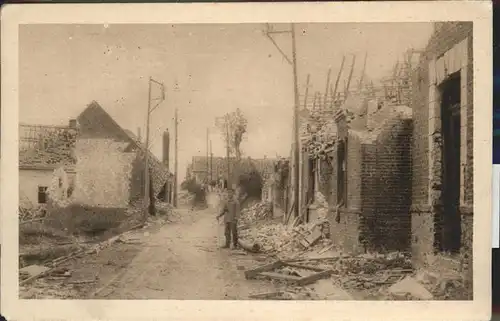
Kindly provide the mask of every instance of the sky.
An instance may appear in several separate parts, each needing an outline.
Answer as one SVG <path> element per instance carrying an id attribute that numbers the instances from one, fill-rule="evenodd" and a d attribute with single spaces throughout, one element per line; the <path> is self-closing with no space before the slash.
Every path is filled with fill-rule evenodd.
<path id="1" fill-rule="evenodd" d="M 148 99 L 148 77 L 165 84 L 167 98 L 152 112 L 150 127 L 151 149 L 161 159 L 161 136 L 166 129 L 174 133 L 174 110 L 178 108 L 179 180 L 184 178 L 187 165 L 193 156 L 207 154 L 207 128 L 214 156 L 225 156 L 225 149 L 221 134 L 215 126 L 216 118 L 239 107 L 248 120 L 247 134 L 242 144 L 243 155 L 255 158 L 289 156 L 292 137 L 292 119 L 294 102 L 293 69 L 264 33 L 266 26 L 262 24 L 184 24 L 178 25 L 158 24 L 96 25 L 20 25 L 20 69 L 20 97 L 19 118 L 21 123 L 65 125 L 95 99 L 122 127 L 137 133 L 139 127 L 144 138 Z M 366 76 L 372 79 L 388 76 L 395 64 L 409 48 L 421 49 L 426 45 L 433 28 L 431 23 L 326 23 L 324 24 L 296 24 L 296 50 L 299 93 L 305 93 L 307 74 L 311 77 L 309 91 L 325 91 L 328 69 L 332 70 L 332 80 L 337 76 L 343 55 L 355 54 L 357 58 L 353 78 L 361 76 L 364 56 L 367 52 Z M 283 33 L 272 36 L 286 55 L 291 58 L 291 34 Z M 289 25 L 273 24 L 274 31 L 289 30 Z M 152 98 L 158 97 L 159 88 L 153 85 Z M 348 76 L 346 70 L 341 76 L 341 85 Z M 350 60 L 346 60 L 346 67 L 350 65 Z"/>

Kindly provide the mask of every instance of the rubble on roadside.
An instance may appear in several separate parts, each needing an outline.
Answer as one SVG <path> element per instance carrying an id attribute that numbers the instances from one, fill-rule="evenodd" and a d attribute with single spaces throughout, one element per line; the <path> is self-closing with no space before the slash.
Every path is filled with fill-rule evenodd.
<path id="1" fill-rule="evenodd" d="M 19 221 L 21 224 L 34 221 L 41 220 L 46 217 L 46 208 L 43 204 L 42 206 L 33 207 L 29 208 L 25 207 L 19 207 Z"/>
<path id="2" fill-rule="evenodd" d="M 265 220 L 272 219 L 273 215 L 273 207 L 271 202 L 260 202 L 242 210 L 241 219 L 241 223 L 244 225 L 248 225 L 260 221 Z"/>
<path id="3" fill-rule="evenodd" d="M 359 255 L 348 255 L 341 253 L 329 238 L 329 223 L 326 219 L 328 204 L 319 192 L 313 205 L 317 211 L 317 221 L 298 225 L 295 221 L 287 225 L 267 218 L 265 212 L 267 203 L 256 204 L 242 213 L 240 238 L 251 244 L 258 244 L 261 252 L 269 257 L 262 266 L 276 261 L 291 262 L 332 271 L 331 277 L 319 280 L 310 285 L 286 286 L 279 293 L 269 294 L 267 300 L 299 300 L 302 296 L 310 299 L 327 298 L 350 297 L 353 293 L 360 297 L 379 300 L 416 300 L 465 299 L 467 292 L 459 273 L 448 275 L 435 275 L 429 272 L 414 272 L 409 253 L 402 252 L 382 253 L 367 253 Z M 268 277 L 292 281 L 308 275 L 304 271 L 290 266 L 286 266 L 272 271 Z M 337 292 L 318 294 L 318 291 Z M 267 294 L 262 294 L 263 299 Z"/>

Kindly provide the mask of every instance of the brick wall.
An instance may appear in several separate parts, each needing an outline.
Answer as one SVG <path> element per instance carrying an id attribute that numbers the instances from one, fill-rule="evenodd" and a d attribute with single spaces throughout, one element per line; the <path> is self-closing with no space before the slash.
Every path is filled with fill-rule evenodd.
<path id="1" fill-rule="evenodd" d="M 361 139 L 357 136 L 349 133 L 347 142 L 346 155 L 347 163 L 346 168 L 347 176 L 346 174 L 347 186 L 347 208 L 357 212 L 361 209 L 362 201 L 361 197 L 362 181 L 362 161 L 363 153 Z"/>
<path id="2" fill-rule="evenodd" d="M 376 141 L 376 223 L 374 227 L 378 245 L 388 250 L 408 250 L 410 246 L 411 224 L 410 210 L 411 202 L 411 168 L 412 164 L 411 157 L 412 120 L 395 117 L 386 122 Z"/>
<path id="3" fill-rule="evenodd" d="M 78 139 L 76 144 L 75 153 L 77 157 L 75 189 L 73 193 L 73 197 L 76 203 L 90 206 L 122 208 L 128 206 L 130 195 L 130 184 L 132 169 L 132 165 L 136 155 L 135 153 L 123 153 L 124 144 L 108 139 Z"/>
<path id="4" fill-rule="evenodd" d="M 414 72 L 412 80 L 414 84 L 412 106 L 414 116 L 413 171 L 412 200 L 412 247 L 413 259 L 416 266 L 426 266 L 434 253 L 434 215 L 439 208 L 439 197 L 435 198 L 438 203 L 429 205 L 429 167 L 428 158 L 430 153 L 435 156 L 438 163 L 440 158 L 440 149 L 429 150 L 429 88 L 430 83 L 428 66 L 431 59 L 440 57 L 468 36 L 467 57 L 467 79 L 462 79 L 466 85 L 467 104 L 466 108 L 467 132 L 465 143 L 464 189 L 461 211 L 462 219 L 462 257 L 466 257 L 466 262 L 462 262 L 465 274 L 473 274 L 468 269 L 472 263 L 472 232 L 473 176 L 473 88 L 472 23 L 468 22 L 450 22 L 441 24 L 430 40 L 425 52 L 421 57 L 421 62 L 418 69 Z M 434 175 L 440 176 L 440 171 L 437 166 L 433 171 Z M 438 194 L 440 189 L 439 184 L 433 187 Z M 440 122 L 439 115 L 437 121 Z"/>
<path id="5" fill-rule="evenodd" d="M 321 193 L 329 200 L 328 196 L 331 194 L 332 190 L 332 182 L 331 177 L 333 170 L 332 163 L 331 165 L 332 160 L 331 159 L 325 160 L 327 159 L 323 160 L 319 160 L 320 163 L 319 167 L 318 180 L 318 188 Z"/>
<path id="6" fill-rule="evenodd" d="M 377 196 L 380 191 L 380 186 L 377 185 L 377 145 L 373 143 L 363 143 L 362 176 L 363 181 L 361 193 L 362 195 L 362 215 L 360 219 L 361 226 L 361 241 L 369 250 L 377 250 L 377 240 L 380 234 L 377 228 L 377 223 L 381 223 L 377 215 Z"/>
<path id="7" fill-rule="evenodd" d="M 348 133 L 344 133 L 347 137 L 346 156 L 347 161 L 346 172 L 346 177 L 347 183 L 346 194 L 347 204 L 336 212 L 337 196 L 337 179 L 338 175 L 337 170 L 338 160 L 338 156 L 337 152 L 338 144 L 334 147 L 334 152 L 331 161 L 331 192 L 328 198 L 329 202 L 332 206 L 329 212 L 328 217 L 330 224 L 330 232 L 331 238 L 339 247 L 342 251 L 349 253 L 358 253 L 363 251 L 361 233 L 362 228 L 361 223 L 361 210 L 362 202 L 361 198 L 362 180 L 362 165 L 363 149 L 360 139 L 355 135 Z"/>

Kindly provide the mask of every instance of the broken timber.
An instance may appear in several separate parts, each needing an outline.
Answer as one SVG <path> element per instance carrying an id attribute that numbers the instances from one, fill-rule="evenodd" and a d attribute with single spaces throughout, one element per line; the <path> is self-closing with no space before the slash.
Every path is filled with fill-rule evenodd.
<path id="1" fill-rule="evenodd" d="M 255 268 L 255 269 L 245 271 L 245 275 L 246 279 L 254 279 L 260 276 L 272 279 L 285 280 L 285 281 L 299 285 L 305 285 L 313 283 L 321 279 L 330 277 L 333 271 L 310 266 L 292 263 L 281 261 L 275 261 L 275 262 Z M 284 267 L 291 267 L 300 269 L 313 271 L 314 273 L 308 276 L 302 277 L 294 276 L 276 272 L 274 270 L 278 269 Z"/>

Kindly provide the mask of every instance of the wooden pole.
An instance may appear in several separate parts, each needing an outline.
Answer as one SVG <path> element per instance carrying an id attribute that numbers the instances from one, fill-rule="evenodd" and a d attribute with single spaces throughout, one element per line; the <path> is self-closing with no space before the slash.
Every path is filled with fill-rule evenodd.
<path id="1" fill-rule="evenodd" d="M 356 60 L 356 55 L 353 55 L 353 58 L 351 67 L 349 75 L 347 82 L 346 89 L 346 94 L 345 98 L 346 100 L 348 96 L 353 73 Z"/>
<path id="2" fill-rule="evenodd" d="M 148 214 L 149 196 L 149 166 L 148 162 L 149 154 L 149 138 L 150 124 L 151 90 L 151 76 L 148 82 L 148 99 L 147 110 L 146 133 L 145 145 L 144 166 L 145 169 L 144 174 L 144 205 L 144 214 L 146 219 Z"/>
<path id="3" fill-rule="evenodd" d="M 213 180 L 213 159 L 212 146 L 212 142 L 210 139 L 209 144 L 210 161 L 210 184 Z"/>
<path id="4" fill-rule="evenodd" d="M 307 109 L 307 103 L 309 87 L 310 78 L 310 74 L 307 75 L 306 86 L 304 98 L 304 107 L 302 108 Z"/>
<path id="5" fill-rule="evenodd" d="M 176 208 L 178 204 L 178 111 L 176 107 L 175 112 L 174 126 L 175 138 L 175 142 L 174 146 L 175 150 L 174 169 L 174 188 L 173 195 L 174 200 L 173 204 Z"/>
<path id="6" fill-rule="evenodd" d="M 206 179 L 208 182 L 209 178 L 210 161 L 209 154 L 210 156 L 209 145 L 209 128 L 207 128 L 206 131 Z"/>
<path id="7" fill-rule="evenodd" d="M 228 187 L 233 184 L 230 181 L 230 156 L 230 148 L 229 144 L 230 144 L 229 125 L 229 114 L 226 114 L 225 116 L 226 128 L 226 151 L 227 171 L 227 189 Z"/>
<path id="8" fill-rule="evenodd" d="M 300 187 L 299 178 L 300 172 L 299 167 L 300 163 L 299 144 L 299 97 L 297 69 L 296 48 L 296 42 L 295 27 L 293 23 L 291 25 L 292 49 L 292 60 L 293 70 L 295 106 L 294 111 L 294 141 L 295 145 L 294 152 L 294 165 L 295 187 L 294 196 L 295 200 L 299 206 L 295 206 L 295 217 L 298 217 L 300 213 L 300 208 L 299 197 L 300 193 L 299 189 Z"/>
<path id="9" fill-rule="evenodd" d="M 364 60 L 363 67 L 359 83 L 358 90 L 361 90 L 362 88 L 363 83 L 365 74 L 367 59 L 367 51 L 365 54 Z"/>
<path id="10" fill-rule="evenodd" d="M 345 62 L 345 54 L 342 59 L 340 69 L 337 75 L 337 76 L 334 89 L 333 90 L 332 96 L 333 96 L 335 100 L 335 98 L 337 94 L 338 88 L 339 83 L 341 75 L 342 74 Z"/>
<path id="11" fill-rule="evenodd" d="M 329 88 L 330 86 L 330 80 L 331 72 L 331 68 L 329 68 L 327 76 L 326 86 L 323 101 L 323 108 L 326 108 L 327 101 Z"/>

